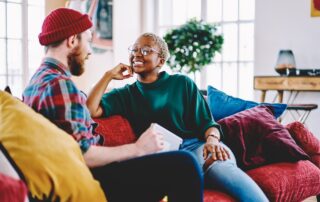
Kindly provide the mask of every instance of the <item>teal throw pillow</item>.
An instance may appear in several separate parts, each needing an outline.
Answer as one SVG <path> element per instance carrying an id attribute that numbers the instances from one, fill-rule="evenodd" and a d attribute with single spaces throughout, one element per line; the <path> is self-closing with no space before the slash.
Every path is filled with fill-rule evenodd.
<path id="1" fill-rule="evenodd" d="M 272 106 L 274 113 L 275 118 L 276 118 L 280 117 L 287 107 L 287 104 L 275 103 L 259 103 L 252 101 L 245 100 L 235 97 L 229 95 L 211 86 L 208 86 L 208 102 L 211 113 L 215 121 L 216 121 L 244 110 L 252 108 L 259 105 Z"/>

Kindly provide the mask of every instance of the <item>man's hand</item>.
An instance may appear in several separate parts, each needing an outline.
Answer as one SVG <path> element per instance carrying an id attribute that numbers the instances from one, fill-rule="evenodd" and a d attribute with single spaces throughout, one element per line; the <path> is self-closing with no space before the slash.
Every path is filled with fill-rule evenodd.
<path id="1" fill-rule="evenodd" d="M 225 147 L 219 143 L 219 140 L 213 137 L 209 136 L 207 139 L 207 141 L 204 146 L 203 152 L 203 156 L 205 161 L 203 168 L 205 171 L 214 161 L 219 160 L 226 160 L 230 158 L 230 154 L 229 153 Z"/>
<path id="2" fill-rule="evenodd" d="M 119 64 L 112 69 L 110 71 L 111 74 L 113 79 L 117 80 L 121 80 L 132 77 L 133 73 L 132 68 L 129 66 L 121 63 Z M 127 70 L 127 74 L 123 74 L 126 72 Z"/>
<path id="3" fill-rule="evenodd" d="M 152 154 L 159 151 L 163 150 L 165 145 L 164 146 L 164 142 L 163 135 L 162 135 L 158 133 L 153 129 L 153 125 L 151 125 L 139 138 L 135 144 L 138 150 L 138 156 L 140 156 L 148 154 Z"/>

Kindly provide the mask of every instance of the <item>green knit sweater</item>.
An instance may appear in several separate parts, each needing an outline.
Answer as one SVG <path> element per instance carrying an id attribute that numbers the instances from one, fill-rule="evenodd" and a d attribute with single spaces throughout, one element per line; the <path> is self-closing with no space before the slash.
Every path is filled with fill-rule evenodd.
<path id="1" fill-rule="evenodd" d="M 196 138 L 203 139 L 205 131 L 210 127 L 217 127 L 221 131 L 220 126 L 213 120 L 208 106 L 200 91 L 192 80 L 185 76 L 176 74 L 177 75 L 170 75 L 165 72 L 161 72 L 157 81 L 147 84 L 137 81 L 133 84 L 124 86 L 123 88 L 115 89 L 103 95 L 101 103 L 105 117 L 117 114 L 123 115 L 124 117 L 128 119 L 135 133 L 139 136 L 149 127 L 151 123 L 157 123 L 184 139 L 187 138 Z"/>

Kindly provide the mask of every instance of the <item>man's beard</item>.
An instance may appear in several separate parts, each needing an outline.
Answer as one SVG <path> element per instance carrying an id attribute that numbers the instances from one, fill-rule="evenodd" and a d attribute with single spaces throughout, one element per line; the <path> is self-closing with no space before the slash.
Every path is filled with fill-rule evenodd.
<path id="1" fill-rule="evenodd" d="M 68 61 L 68 65 L 70 69 L 71 74 L 75 76 L 79 76 L 84 73 L 84 69 L 85 57 L 84 59 L 80 56 L 82 55 L 81 53 L 80 46 L 77 46 L 69 53 L 67 57 Z"/>

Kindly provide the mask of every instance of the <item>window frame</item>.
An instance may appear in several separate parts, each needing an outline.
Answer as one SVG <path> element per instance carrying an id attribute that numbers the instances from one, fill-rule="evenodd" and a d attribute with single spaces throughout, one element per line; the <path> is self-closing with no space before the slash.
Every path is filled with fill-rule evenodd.
<path id="1" fill-rule="evenodd" d="M 3 3 L 5 12 L 4 15 L 5 18 L 4 23 L 5 28 L 4 37 L 0 36 L 0 40 L 4 40 L 5 50 L 4 48 L 5 54 L 4 58 L 5 60 L 4 74 L 0 72 L 0 76 L 5 78 L 4 86 L 1 86 L 2 89 L 6 86 L 10 86 L 12 90 L 10 79 L 16 77 L 21 77 L 21 87 L 20 84 L 15 87 L 22 90 L 27 84 L 29 80 L 30 74 L 29 51 L 29 40 L 30 42 L 28 30 L 30 29 L 29 24 L 29 8 L 34 6 L 38 7 L 38 6 L 42 7 L 42 5 L 35 4 L 31 3 L 27 0 L 22 0 L 19 2 L 8 0 L 0 0 L 0 3 Z M 8 4 L 15 4 L 21 6 L 21 37 L 17 38 L 9 37 L 8 28 L 8 16 L 9 18 Z M 10 73 L 9 64 L 9 40 L 19 40 L 21 43 L 21 58 L 17 58 L 20 62 L 19 73 Z M 18 92 L 13 91 L 13 94 L 18 97 L 23 96 Z M 43 2 L 43 13 L 45 13 L 45 5 Z"/>
<path id="2" fill-rule="evenodd" d="M 244 20 L 240 19 L 240 0 L 236 0 L 238 1 L 237 10 L 238 8 L 238 15 L 236 20 L 223 20 L 223 15 L 224 5 L 222 1 L 221 10 L 221 22 L 214 22 L 221 27 L 221 32 L 224 33 L 224 25 L 235 24 L 237 28 L 237 42 L 236 46 L 237 49 L 236 60 L 223 60 L 223 50 L 221 53 L 221 61 L 215 61 L 210 65 L 217 65 L 221 66 L 220 77 L 220 86 L 222 91 L 225 87 L 224 80 L 224 75 L 223 73 L 224 65 L 232 64 L 236 63 L 237 79 L 236 85 L 237 87 L 236 92 L 233 96 L 241 97 L 240 92 L 240 81 L 241 83 L 240 76 L 240 68 L 246 68 L 240 66 L 247 66 L 254 65 L 254 36 L 255 16 L 253 16 L 253 19 L 248 20 Z M 244 24 L 253 24 L 253 32 L 252 43 L 253 45 L 252 60 L 240 60 L 240 51 L 241 47 L 240 38 L 240 26 Z M 156 0 L 154 7 L 155 13 L 154 24 L 155 32 L 161 35 L 160 30 L 174 28 L 180 25 L 161 25 L 159 20 L 160 16 L 160 0 Z M 208 84 L 207 79 L 207 65 L 201 72 L 196 75 L 197 80 L 195 81 L 200 89 L 206 89 Z M 207 8 L 209 0 L 201 0 L 201 19 L 208 22 Z M 249 89 L 252 91 L 252 95 L 248 97 L 244 96 L 243 98 L 249 99 L 253 99 L 253 74 L 252 77 L 252 89 Z M 196 81 L 200 79 L 200 82 Z M 190 76 L 192 78 L 194 77 Z"/>

